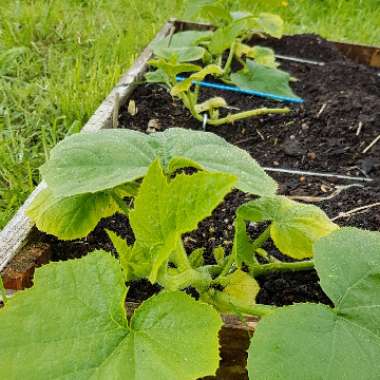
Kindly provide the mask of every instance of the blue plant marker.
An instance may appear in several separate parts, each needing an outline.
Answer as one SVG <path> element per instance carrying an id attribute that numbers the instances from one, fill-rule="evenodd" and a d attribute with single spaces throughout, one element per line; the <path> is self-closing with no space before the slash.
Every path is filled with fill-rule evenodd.
<path id="1" fill-rule="evenodd" d="M 297 103 L 302 103 L 305 101 L 301 98 L 294 98 L 262 92 L 254 90 L 242 89 L 238 87 L 229 85 L 210 82 L 200 81 L 193 81 L 193 83 L 201 86 L 202 87 L 206 87 L 211 88 L 228 91 L 238 92 L 246 94 L 258 96 L 280 101 L 286 102 Z M 176 76 L 177 81 L 182 81 L 188 78 L 180 76 Z"/>

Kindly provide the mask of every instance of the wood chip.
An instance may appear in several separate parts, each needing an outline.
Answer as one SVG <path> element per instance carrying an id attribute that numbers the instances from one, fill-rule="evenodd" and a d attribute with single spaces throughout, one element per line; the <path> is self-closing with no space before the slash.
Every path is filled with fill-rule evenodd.
<path id="1" fill-rule="evenodd" d="M 368 152 L 380 139 L 380 133 L 364 150 L 361 152 L 364 154 Z"/>
<path id="2" fill-rule="evenodd" d="M 320 109 L 317 115 L 317 118 L 319 118 L 325 109 L 327 104 L 328 103 L 324 103 Z"/>
<path id="3" fill-rule="evenodd" d="M 380 202 L 376 202 L 371 204 L 355 208 L 346 212 L 342 212 L 340 213 L 335 217 L 330 220 L 334 221 L 337 220 L 337 219 L 349 217 L 353 216 L 353 215 L 361 213 L 366 212 L 370 209 L 376 207 L 380 207 Z"/>
<path id="4" fill-rule="evenodd" d="M 360 133 L 363 125 L 363 124 L 360 120 L 356 133 L 356 134 L 358 137 Z"/>

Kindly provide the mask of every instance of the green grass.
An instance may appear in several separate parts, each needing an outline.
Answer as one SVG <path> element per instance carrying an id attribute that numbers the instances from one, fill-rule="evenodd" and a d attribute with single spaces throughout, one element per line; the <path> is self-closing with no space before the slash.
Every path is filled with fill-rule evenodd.
<path id="1" fill-rule="evenodd" d="M 66 135 L 79 131 L 83 125 L 122 74 L 133 62 L 141 50 L 152 38 L 167 18 L 180 16 L 183 0 L 1 0 L 0 15 L 0 229 L 5 224 L 39 181 L 38 167 L 45 161 L 51 148 Z M 287 23 L 287 33 L 314 32 L 328 38 L 361 42 L 380 45 L 380 0 L 289 0 L 286 7 L 286 1 L 274 0 L 242 0 L 233 2 L 235 6 L 245 10 L 270 11 L 281 14 Z"/>

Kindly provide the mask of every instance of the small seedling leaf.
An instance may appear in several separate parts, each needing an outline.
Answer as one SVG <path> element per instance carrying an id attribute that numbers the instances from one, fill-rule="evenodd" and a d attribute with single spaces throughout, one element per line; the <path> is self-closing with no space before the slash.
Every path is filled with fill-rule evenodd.
<path id="1" fill-rule="evenodd" d="M 225 285 L 223 291 L 227 296 L 231 298 L 231 304 L 237 304 L 248 307 L 256 304 L 256 297 L 260 289 L 260 287 L 256 280 L 248 274 L 238 269 L 231 274 L 225 277 L 223 285 Z M 231 311 L 226 309 L 221 311 Z"/>
<path id="2" fill-rule="evenodd" d="M 284 71 L 261 64 L 248 59 L 247 58 L 246 67 L 235 73 L 231 74 L 231 81 L 237 86 L 243 89 L 254 90 L 292 98 L 297 98 L 297 97 L 289 86 L 290 75 Z"/>
<path id="3" fill-rule="evenodd" d="M 301 259 L 313 256 L 312 246 L 315 242 L 322 237 L 327 235 L 339 227 L 332 222 L 322 210 L 315 206 L 296 202 L 282 196 L 275 196 L 273 197 L 263 197 L 257 200 L 249 202 L 238 209 L 238 216 L 248 221 L 258 222 L 271 221 L 270 232 L 271 237 L 277 248 L 284 254 L 297 259 Z"/>

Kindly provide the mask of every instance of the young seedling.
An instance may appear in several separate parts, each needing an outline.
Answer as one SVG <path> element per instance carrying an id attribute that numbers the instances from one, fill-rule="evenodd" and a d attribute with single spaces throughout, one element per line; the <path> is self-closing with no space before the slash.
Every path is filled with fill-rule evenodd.
<path id="1" fill-rule="evenodd" d="M 196 83 L 201 81 L 208 75 L 219 75 L 223 74 L 223 70 L 215 64 L 211 64 L 203 68 L 189 63 L 188 64 L 169 62 L 162 58 L 150 61 L 150 65 L 157 68 L 157 71 L 146 73 L 146 79 L 148 83 L 165 83 L 169 89 L 172 96 L 181 100 L 186 108 L 187 108 L 195 119 L 202 122 L 204 119 L 203 115 L 206 111 L 208 114 L 207 124 L 215 126 L 232 123 L 244 119 L 269 114 L 284 114 L 290 111 L 288 107 L 278 108 L 269 108 L 265 107 L 228 115 L 224 117 L 220 117 L 220 109 L 228 109 L 229 107 L 223 97 L 213 97 L 201 103 L 198 102 L 200 91 L 200 86 Z M 180 72 L 193 72 L 188 78 L 178 83 L 176 77 Z"/>
<path id="2" fill-rule="evenodd" d="M 265 13 L 261 14 L 257 17 L 248 12 L 231 12 L 226 4 L 220 1 L 207 2 L 201 1 L 189 2 L 187 14 L 192 16 L 200 14 L 208 17 L 218 28 L 214 31 L 188 31 L 176 33 L 152 45 L 155 57 L 149 64 L 157 70 L 147 73 L 146 77 L 147 83 L 164 83 L 169 89 L 172 96 L 180 99 L 196 120 L 204 121 L 204 114 L 208 113 L 207 124 L 216 126 L 235 122 L 242 119 L 268 114 L 285 113 L 289 112 L 289 108 L 261 108 L 220 117 L 220 110 L 229 108 L 224 98 L 220 97 L 211 98 L 198 105 L 200 89 L 199 83 L 207 76 L 212 76 L 227 83 L 235 85 L 245 90 L 254 90 L 264 93 L 290 98 L 297 98 L 289 86 L 290 75 L 278 69 L 273 50 L 265 47 L 255 46 L 251 47 L 243 42 L 255 35 L 267 34 L 278 38 L 282 36 L 283 22 L 278 16 Z M 177 74 L 190 73 L 181 83 L 177 83 Z M 234 59 L 241 68 L 236 72 L 231 73 L 231 69 Z M 229 49 L 228 57 L 223 64 L 223 55 Z M 190 63 L 194 61 L 201 62 L 206 66 Z"/>

